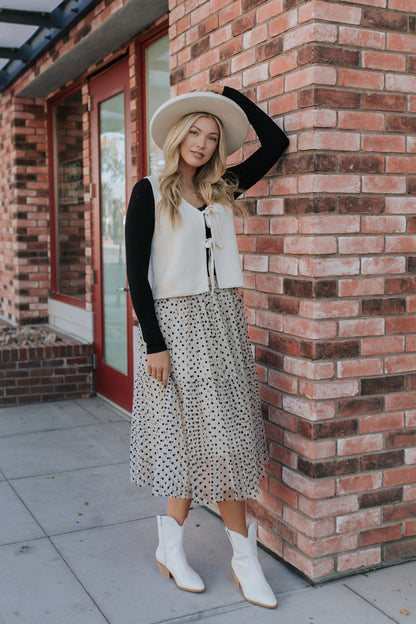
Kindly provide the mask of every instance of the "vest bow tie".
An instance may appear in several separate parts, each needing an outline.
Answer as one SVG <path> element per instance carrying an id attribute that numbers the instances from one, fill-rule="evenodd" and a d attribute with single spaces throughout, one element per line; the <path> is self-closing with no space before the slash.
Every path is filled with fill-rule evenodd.
<path id="1" fill-rule="evenodd" d="M 215 275 L 215 268 L 214 247 L 221 247 L 222 235 L 219 217 L 219 213 L 220 207 L 212 204 L 210 204 L 201 212 L 204 216 L 206 224 L 211 229 L 211 238 L 205 240 L 205 246 L 208 250 L 208 267 L 212 293 L 214 289 Z M 212 228 L 214 221 L 215 221 L 216 228 Z"/>

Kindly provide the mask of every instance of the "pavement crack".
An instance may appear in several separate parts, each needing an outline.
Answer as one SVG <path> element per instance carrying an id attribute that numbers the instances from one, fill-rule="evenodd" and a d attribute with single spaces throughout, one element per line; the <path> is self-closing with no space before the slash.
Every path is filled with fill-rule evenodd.
<path id="1" fill-rule="evenodd" d="M 386 617 L 393 622 L 397 623 L 397 620 L 384 611 L 379 607 L 362 595 L 356 590 L 344 583 L 344 587 L 345 587 L 364 601 L 372 607 L 378 611 Z"/>
<path id="2" fill-rule="evenodd" d="M 68 562 L 58 548 L 54 543 L 50 537 L 48 537 L 49 542 L 57 554 L 64 564 L 69 570 L 73 576 L 82 588 L 91 601 L 102 616 L 107 624 L 111 624 L 110 620 L 106 616 L 93 596 Z"/>
<path id="3" fill-rule="evenodd" d="M 39 521 L 20 495 L 9 481 L 7 481 L 9 485 L 17 497 L 21 502 L 24 506 L 28 512 L 44 534 L 44 537 L 35 538 L 30 540 L 23 540 L 26 541 L 33 541 L 41 539 L 46 539 L 55 551 L 77 581 L 83 589 L 97 609 L 101 614 L 107 623 L 108 624 L 112 624 L 105 615 L 100 607 L 75 572 L 71 567 L 45 530 Z"/>
<path id="4" fill-rule="evenodd" d="M 238 602 L 211 609 L 197 611 L 190 614 L 174 618 L 163 619 L 153 623 L 154 624 L 189 624 L 193 622 L 199 622 L 199 621 L 210 617 L 244 609 L 250 606 L 245 602 Z"/>
<path id="5" fill-rule="evenodd" d="M 141 521 L 143 520 L 154 519 L 156 518 L 156 514 L 151 515 L 143 516 L 140 517 L 117 521 L 101 524 L 95 524 L 92 526 L 87 526 L 65 530 L 58 533 L 51 533 L 46 536 L 52 539 L 60 537 L 66 535 L 76 534 L 76 533 L 92 531 L 96 529 L 103 529 L 111 527 L 129 524 Z"/>
<path id="6" fill-rule="evenodd" d="M 90 465 L 86 465 L 79 467 L 71 467 L 63 469 L 59 469 L 55 470 L 53 469 L 48 472 L 44 472 L 30 475 L 13 476 L 5 477 L 7 482 L 29 479 L 33 479 L 58 475 L 64 475 L 65 473 L 69 473 L 92 470 L 114 466 L 122 465 L 126 465 L 128 468 L 128 461 L 124 461 L 114 462 L 108 462 L 104 464 Z"/>
<path id="7" fill-rule="evenodd" d="M 43 536 L 39 538 L 33 538 L 36 539 L 48 538 L 47 532 L 38 519 L 26 503 L 23 498 L 15 488 L 9 479 L 6 479 L 6 482 L 16 497 L 20 502 L 26 510 L 27 512 L 32 518 L 42 532 Z M 23 540 L 18 540 L 18 542 L 25 541 Z"/>
<path id="8" fill-rule="evenodd" d="M 77 430 L 84 429 L 90 427 L 95 427 L 98 425 L 107 425 L 112 423 L 104 423 L 97 419 L 97 422 L 93 423 L 86 423 L 84 424 L 80 423 L 76 425 L 69 425 L 71 424 L 55 427 L 52 426 L 48 428 L 33 430 L 28 430 L 23 432 L 13 433 L 8 433 L 1 435 L 1 438 L 7 439 L 19 436 L 38 435 L 42 435 L 46 433 L 50 433 L 73 430 Z"/>

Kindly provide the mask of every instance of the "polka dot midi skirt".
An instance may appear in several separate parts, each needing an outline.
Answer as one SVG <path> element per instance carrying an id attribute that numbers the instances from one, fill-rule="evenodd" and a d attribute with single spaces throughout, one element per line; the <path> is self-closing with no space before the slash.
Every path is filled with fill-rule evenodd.
<path id="1" fill-rule="evenodd" d="M 255 366 L 248 338 L 244 304 L 239 289 L 217 289 L 198 295 L 159 300 L 154 303 L 160 327 L 170 354 L 172 371 L 166 388 L 147 373 L 145 346 L 141 343 L 141 356 L 135 383 L 131 431 L 130 476 L 134 484 L 151 486 L 154 495 L 192 499 L 199 504 L 254 498 L 258 492 L 258 485 L 264 470 L 267 454 Z"/>

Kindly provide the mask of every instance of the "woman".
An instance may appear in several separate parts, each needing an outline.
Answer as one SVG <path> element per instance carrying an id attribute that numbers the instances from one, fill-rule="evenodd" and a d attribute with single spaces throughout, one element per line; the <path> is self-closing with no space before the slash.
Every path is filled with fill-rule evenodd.
<path id="1" fill-rule="evenodd" d="M 166 166 L 163 174 L 142 179 L 134 187 L 127 212 L 126 227 L 127 274 L 133 303 L 143 334 L 142 356 L 135 382 L 131 438 L 131 480 L 138 485 L 151 485 L 153 494 L 168 496 L 167 516 L 158 516 L 159 544 L 156 557 L 161 575 L 173 578 L 180 589 L 197 592 L 204 591 L 204 583 L 188 563 L 182 548 L 183 526 L 193 499 L 198 504 L 217 503 L 233 548 L 232 568 L 235 580 L 246 600 L 270 608 L 277 607 L 276 598 L 264 577 L 257 558 L 255 521 L 246 526 L 245 500 L 256 496 L 267 456 L 254 361 L 248 339 L 244 307 L 239 289 L 243 283 L 233 219 L 236 197 L 253 185 L 273 166 L 288 145 L 288 138 L 267 115 L 245 96 L 232 88 L 209 85 L 204 91 L 176 97 L 163 104 L 153 116 L 150 128 L 155 143 L 164 149 Z M 242 146 L 251 122 L 262 146 L 243 163 L 226 169 L 225 157 Z"/>

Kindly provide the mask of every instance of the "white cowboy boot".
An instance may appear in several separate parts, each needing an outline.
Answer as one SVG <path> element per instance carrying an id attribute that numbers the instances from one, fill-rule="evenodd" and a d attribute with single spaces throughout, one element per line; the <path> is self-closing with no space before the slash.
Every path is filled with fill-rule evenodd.
<path id="1" fill-rule="evenodd" d="M 167 516 L 157 516 L 157 520 L 159 540 L 159 544 L 156 551 L 156 559 L 160 573 L 164 576 L 168 578 L 172 576 L 178 588 L 184 590 L 192 592 L 204 592 L 205 586 L 200 576 L 189 566 L 183 548 L 183 536 L 184 526 L 179 525 L 173 517 Z"/>
<path id="2" fill-rule="evenodd" d="M 231 564 L 235 581 L 237 585 L 241 590 L 244 597 L 247 601 L 264 607 L 271 608 L 277 607 L 277 601 L 272 589 L 265 579 L 262 569 L 258 560 L 256 536 L 257 529 L 257 525 L 255 521 L 251 521 L 248 526 L 248 536 L 247 538 L 236 532 L 226 529 L 233 548 L 233 555 Z"/>

